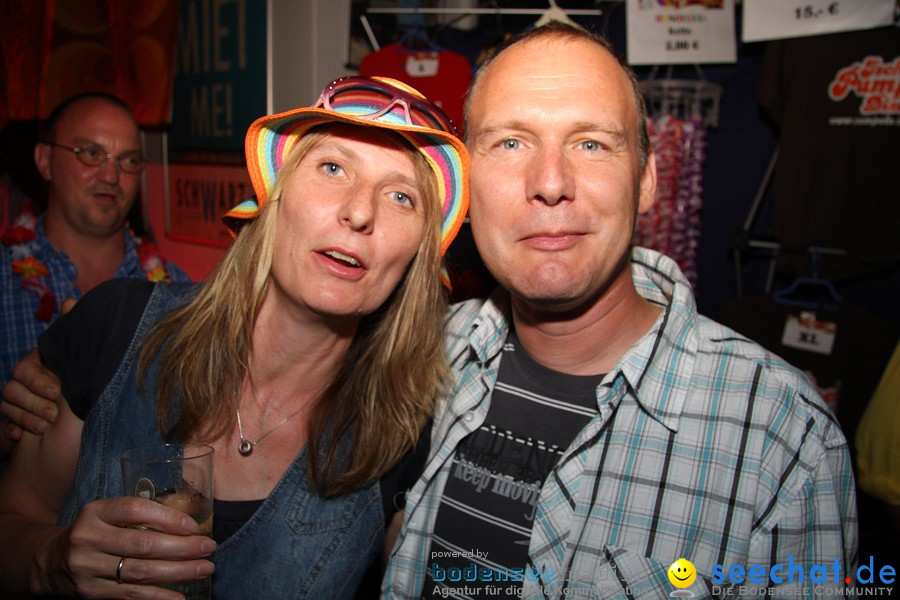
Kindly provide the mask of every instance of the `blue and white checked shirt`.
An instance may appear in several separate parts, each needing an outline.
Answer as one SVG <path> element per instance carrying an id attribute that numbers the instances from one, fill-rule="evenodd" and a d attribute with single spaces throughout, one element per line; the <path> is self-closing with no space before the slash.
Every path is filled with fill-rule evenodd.
<path id="1" fill-rule="evenodd" d="M 697 599 L 728 592 L 730 567 L 740 565 L 755 576 L 764 571 L 767 582 L 749 587 L 773 587 L 772 595 L 792 594 L 813 597 L 818 584 L 811 583 L 812 566 L 826 565 L 829 587 L 839 587 L 857 561 L 857 523 L 854 481 L 847 443 L 835 419 L 801 373 L 748 339 L 698 314 L 688 282 L 673 261 L 651 250 L 634 249 L 632 270 L 638 293 L 664 310 L 651 330 L 628 351 L 597 388 L 597 414 L 576 437 L 542 486 L 531 534 L 528 566 L 543 574 L 540 581 L 523 581 L 523 598 L 667 598 L 675 589 L 666 575 L 671 564 L 683 556 L 693 563 L 699 575 L 688 589 Z M 462 439 L 481 425 L 488 411 L 509 319 L 506 296 L 500 292 L 488 300 L 472 300 L 453 306 L 448 319 L 447 348 L 456 384 L 435 415 L 431 454 L 422 477 L 408 494 L 404 522 L 383 583 L 382 596 L 391 599 L 419 599 L 426 569 L 435 559 L 427 556 L 437 511 L 454 452 Z M 791 578 L 796 584 L 802 564 L 804 584 L 789 585 L 788 563 L 795 566 Z M 841 567 L 838 584 L 832 581 L 835 559 Z M 767 578 L 775 564 L 784 565 L 771 582 Z"/>
<path id="2" fill-rule="evenodd" d="M 21 287 L 22 276 L 12 273 L 13 248 L 0 245 L 0 387 L 10 379 L 13 367 L 27 351 L 36 346 L 38 337 L 50 324 L 42 321 L 34 315 L 40 303 L 36 294 Z M 36 226 L 36 238 L 31 242 L 33 255 L 47 266 L 50 275 L 40 280 L 54 292 L 57 302 L 57 311 L 53 319 L 59 316 L 58 309 L 62 302 L 69 297 L 78 299 L 82 296 L 76 285 L 77 269 L 65 253 L 55 250 L 47 239 L 44 227 L 44 217 L 40 216 Z M 129 231 L 125 229 L 125 253 L 123 261 L 113 277 L 147 278 L 139 260 L 136 241 Z M 169 260 L 164 262 L 171 281 L 176 282 L 186 282 L 191 280 L 186 273 Z"/>

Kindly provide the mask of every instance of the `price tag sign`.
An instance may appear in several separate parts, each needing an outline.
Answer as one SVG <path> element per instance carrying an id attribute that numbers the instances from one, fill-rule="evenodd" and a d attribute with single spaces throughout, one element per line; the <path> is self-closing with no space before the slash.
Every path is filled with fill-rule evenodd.
<path id="1" fill-rule="evenodd" d="M 781 343 L 785 346 L 825 355 L 831 355 L 837 332 L 837 325 L 832 322 L 817 320 L 814 313 L 802 312 L 799 316 L 791 314 L 787 316 L 785 327 L 783 331 Z"/>
<path id="2" fill-rule="evenodd" d="M 818 35 L 822 34 L 870 29 L 893 24 L 894 8 L 894 0 L 744 0 L 743 5 L 743 25 L 742 40 L 747 42 Z"/>
<path id="3" fill-rule="evenodd" d="M 720 63 L 736 63 L 736 45 L 734 0 L 674 0 L 627 0 L 627 54 L 629 65 L 642 65 Z"/>

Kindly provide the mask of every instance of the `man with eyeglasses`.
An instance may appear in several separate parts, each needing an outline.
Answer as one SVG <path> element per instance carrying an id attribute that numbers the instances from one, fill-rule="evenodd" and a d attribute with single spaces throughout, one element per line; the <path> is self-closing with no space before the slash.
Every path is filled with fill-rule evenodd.
<path id="1" fill-rule="evenodd" d="M 58 315 L 62 302 L 68 298 L 78 298 L 100 283 L 112 278 L 133 277 L 188 282 L 189 278 L 177 265 L 161 259 L 151 244 L 143 243 L 128 230 L 126 219 L 138 193 L 144 164 L 138 123 L 128 106 L 118 98 L 106 94 L 90 93 L 72 97 L 56 107 L 47 120 L 42 139 L 34 148 L 34 158 L 38 170 L 48 184 L 47 211 L 39 217 L 24 213 L 3 235 L 0 263 L 0 386 L 9 379 L 14 365 L 28 349 L 35 347 L 38 337 Z"/>

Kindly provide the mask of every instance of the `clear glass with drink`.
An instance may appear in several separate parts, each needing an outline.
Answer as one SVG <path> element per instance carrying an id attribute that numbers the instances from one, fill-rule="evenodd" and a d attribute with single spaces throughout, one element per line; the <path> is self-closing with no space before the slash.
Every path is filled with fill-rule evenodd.
<path id="1" fill-rule="evenodd" d="M 132 449 L 121 454 L 121 465 L 126 495 L 139 496 L 185 512 L 198 522 L 200 535 L 212 536 L 213 512 L 213 447 L 201 444 L 166 444 Z M 186 600 L 211 600 L 211 576 L 203 579 L 163 586 L 184 593 Z"/>

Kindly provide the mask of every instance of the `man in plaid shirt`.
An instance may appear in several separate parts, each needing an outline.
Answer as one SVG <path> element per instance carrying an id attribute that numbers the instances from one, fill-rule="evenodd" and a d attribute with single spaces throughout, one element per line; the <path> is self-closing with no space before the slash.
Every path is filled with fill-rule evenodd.
<path id="1" fill-rule="evenodd" d="M 698 314 L 689 284 L 673 261 L 655 252 L 629 246 L 637 215 L 651 207 L 658 181 L 638 85 L 605 42 L 577 29 L 552 24 L 510 41 L 479 71 L 468 96 L 466 134 L 472 157 L 470 221 L 478 250 L 501 287 L 488 300 L 472 300 L 451 307 L 446 348 L 456 380 L 436 412 L 430 457 L 422 477 L 408 494 L 405 516 L 381 592 L 388 598 L 517 596 L 527 598 L 664 598 L 670 595 L 819 595 L 855 576 L 857 532 L 853 477 L 847 443 L 836 421 L 802 374 L 749 340 Z M 681 577 L 673 564 L 683 557 L 693 570 Z"/>
<path id="2" fill-rule="evenodd" d="M 27 212 L 20 214 L 0 236 L 0 387 L 11 378 L 13 367 L 28 350 L 36 346 L 38 338 L 58 316 L 61 305 L 68 298 L 78 299 L 99 283 L 112 278 L 131 277 L 188 282 L 189 276 L 175 264 L 162 258 L 154 246 L 131 233 L 127 221 L 129 211 L 137 198 L 145 162 L 141 150 L 140 128 L 131 109 L 118 97 L 92 92 L 70 97 L 55 107 L 43 127 L 42 137 L 33 150 L 36 168 L 47 183 L 47 210 L 38 217 Z M 0 460 L 9 451 L 5 447 L 6 436 L 0 436 Z M 6 421 L 0 416 L 0 427 Z"/>

